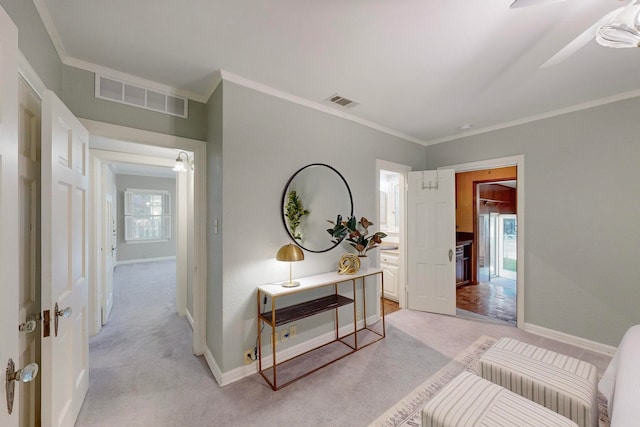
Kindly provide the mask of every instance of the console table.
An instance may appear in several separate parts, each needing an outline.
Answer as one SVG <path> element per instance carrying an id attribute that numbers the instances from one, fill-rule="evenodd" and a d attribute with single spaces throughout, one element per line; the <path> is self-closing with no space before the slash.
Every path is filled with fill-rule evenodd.
<path id="1" fill-rule="evenodd" d="M 296 280 L 300 282 L 299 287 L 289 288 L 276 283 L 257 287 L 258 326 L 258 354 L 259 372 L 273 390 L 277 390 L 332 363 L 384 338 L 385 334 L 384 306 L 383 302 L 384 288 L 384 281 L 381 269 L 369 268 L 352 275 L 340 275 L 334 272 L 305 277 Z M 277 327 L 328 311 L 334 311 L 335 335 L 332 341 L 319 345 L 304 353 L 279 363 L 276 358 L 277 336 Z M 348 347 L 346 354 L 339 355 L 315 368 L 287 380 L 283 384 L 279 384 L 277 375 L 279 366 L 292 361 L 308 353 L 337 342 Z M 365 278 L 379 275 L 382 286 L 379 300 L 381 317 L 375 324 L 382 323 L 381 331 L 374 330 L 372 325 L 367 325 L 366 289 L 368 285 Z M 333 287 L 333 291 L 330 295 L 307 300 L 294 304 L 276 308 L 277 299 L 325 287 Z M 338 308 L 349 304 L 353 305 L 353 331 L 340 337 L 339 328 Z M 265 325 L 271 326 L 271 337 L 272 365 L 263 370 L 262 340 L 262 329 Z M 362 310 L 364 326 L 358 330 L 356 283 L 359 279 L 362 283 L 361 291 L 363 300 Z M 352 289 L 353 298 L 345 296 L 340 294 L 340 287 Z M 261 301 L 266 307 L 267 299 L 271 300 L 271 310 L 261 311 Z M 377 285 L 377 280 L 369 280 L 370 283 Z M 365 343 L 365 334 L 367 339 Z"/>

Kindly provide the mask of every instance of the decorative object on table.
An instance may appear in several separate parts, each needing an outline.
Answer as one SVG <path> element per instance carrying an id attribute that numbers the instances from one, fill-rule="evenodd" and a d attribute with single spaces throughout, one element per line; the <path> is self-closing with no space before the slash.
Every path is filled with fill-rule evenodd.
<path id="1" fill-rule="evenodd" d="M 281 247 L 278 252 L 276 258 L 279 261 L 289 262 L 290 277 L 288 282 L 283 282 L 281 285 L 284 287 L 295 287 L 300 285 L 300 283 L 292 280 L 292 269 L 291 262 L 304 261 L 304 254 L 301 249 L 297 246 L 290 243 Z"/>
<path id="2" fill-rule="evenodd" d="M 351 246 L 355 248 L 360 258 L 360 268 L 367 269 L 370 263 L 366 253 L 377 246 L 387 234 L 382 232 L 377 232 L 369 236 L 368 226 L 375 225 L 364 217 L 356 222 L 355 216 L 351 216 L 344 222 L 341 215 L 337 215 L 336 222 L 329 220 L 327 221 L 335 226 L 327 231 L 334 239 L 333 242 L 336 244 L 345 239 L 348 241 Z"/>
<path id="3" fill-rule="evenodd" d="M 339 262 L 338 267 L 338 274 L 355 274 L 360 268 L 360 261 L 359 257 L 351 253 L 347 253 L 342 255 Z"/>
<path id="4" fill-rule="evenodd" d="M 287 220 L 290 233 L 295 240 L 302 240 L 301 234 L 297 231 L 303 217 L 310 214 L 309 210 L 304 209 L 300 198 L 295 190 L 288 191 L 287 197 L 288 201 L 285 207 L 285 217 Z"/>

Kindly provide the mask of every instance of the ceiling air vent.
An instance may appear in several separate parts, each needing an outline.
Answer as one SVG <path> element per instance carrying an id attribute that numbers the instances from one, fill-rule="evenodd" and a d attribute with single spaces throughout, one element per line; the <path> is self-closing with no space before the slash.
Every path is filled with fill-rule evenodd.
<path id="1" fill-rule="evenodd" d="M 352 107 L 356 105 L 358 105 L 358 103 L 354 101 L 341 96 L 337 94 L 335 94 L 331 96 L 325 101 L 338 105 L 342 107 Z"/>
<path id="2" fill-rule="evenodd" d="M 114 78 L 96 74 L 95 85 L 95 97 L 98 98 L 121 103 L 184 118 L 188 117 L 188 100 L 185 98 L 136 85 Z"/>

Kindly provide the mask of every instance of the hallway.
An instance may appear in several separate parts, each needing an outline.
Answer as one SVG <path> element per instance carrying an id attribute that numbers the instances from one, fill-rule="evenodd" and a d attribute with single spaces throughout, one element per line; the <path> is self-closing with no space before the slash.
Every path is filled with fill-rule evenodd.
<path id="1" fill-rule="evenodd" d="M 488 282 L 481 282 L 477 285 L 468 285 L 457 288 L 456 293 L 456 304 L 457 308 L 499 320 L 507 322 L 513 325 L 517 324 L 516 311 L 516 281 L 500 277 L 494 277 Z"/>
<path id="2" fill-rule="evenodd" d="M 75 426 L 152 425 L 172 425 L 170 413 L 157 410 L 160 406 L 170 407 L 181 401 L 185 402 L 190 382 L 206 380 L 215 383 L 203 358 L 192 356 L 192 331 L 186 319 L 177 315 L 175 304 L 175 260 L 119 265 L 114 271 L 114 305 L 109 321 L 98 334 L 90 339 L 89 361 L 90 371 L 90 387 Z"/>

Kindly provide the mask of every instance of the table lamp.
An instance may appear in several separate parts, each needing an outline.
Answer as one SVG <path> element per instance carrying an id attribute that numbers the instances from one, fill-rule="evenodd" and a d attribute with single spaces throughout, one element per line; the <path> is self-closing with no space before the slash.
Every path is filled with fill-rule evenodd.
<path id="1" fill-rule="evenodd" d="M 278 252 L 276 258 L 278 261 L 282 261 L 289 262 L 290 277 L 288 282 L 283 282 L 281 285 L 284 287 L 295 287 L 300 285 L 300 283 L 296 281 L 292 281 L 292 270 L 291 263 L 296 261 L 300 261 L 304 260 L 304 254 L 302 250 L 297 246 L 291 243 L 281 247 Z"/>

